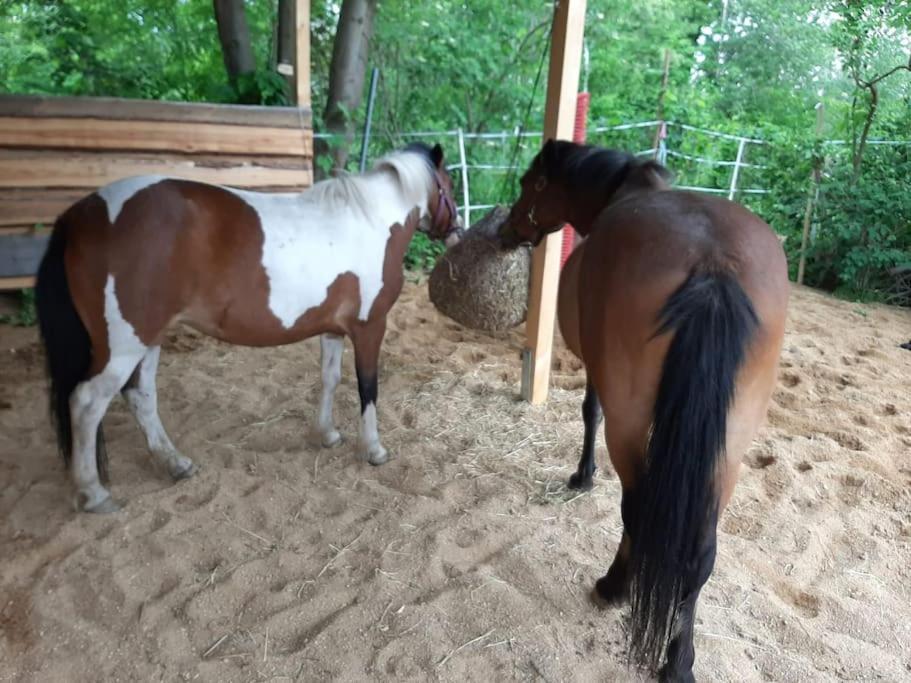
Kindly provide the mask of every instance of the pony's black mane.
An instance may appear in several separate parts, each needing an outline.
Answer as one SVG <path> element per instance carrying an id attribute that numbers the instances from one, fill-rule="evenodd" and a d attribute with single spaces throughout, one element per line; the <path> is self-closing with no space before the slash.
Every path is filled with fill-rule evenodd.
<path id="1" fill-rule="evenodd" d="M 669 177 L 669 172 L 662 165 L 650 160 L 641 160 L 631 153 L 589 145 L 585 145 L 564 141 L 550 141 L 541 154 L 544 172 L 549 180 L 559 181 L 577 191 L 610 197 L 626 180 L 632 171 L 646 166 L 654 170 L 662 177 Z"/>

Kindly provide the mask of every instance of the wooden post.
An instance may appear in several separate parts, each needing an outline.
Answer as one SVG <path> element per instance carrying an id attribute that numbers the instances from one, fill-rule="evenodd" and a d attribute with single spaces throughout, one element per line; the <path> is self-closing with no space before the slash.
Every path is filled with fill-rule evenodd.
<path id="1" fill-rule="evenodd" d="M 654 139 L 654 158 L 662 162 L 659 158 L 659 150 L 665 125 L 664 118 L 664 102 L 668 85 L 671 59 L 671 52 L 667 47 L 664 51 L 663 72 L 661 86 L 658 97 L 656 111 L 658 123 Z"/>
<path id="2" fill-rule="evenodd" d="M 548 394 L 555 323 L 561 249 L 561 234 L 556 232 L 548 236 L 533 253 L 526 332 L 527 340 L 523 354 L 522 397 L 534 404 L 545 403 Z M 554 13 L 543 139 L 572 140 L 584 31 L 586 0 L 556 0 Z"/>
<path id="3" fill-rule="evenodd" d="M 296 30 L 294 75 L 295 91 L 295 103 L 300 108 L 309 108 L 311 104 L 311 97 L 310 76 L 311 70 L 310 47 L 310 0 L 295 0 L 295 26 Z"/>
<path id="4" fill-rule="evenodd" d="M 803 223 L 803 229 L 797 277 L 797 284 L 803 284 L 806 264 L 806 253 L 812 218 L 818 193 L 821 170 L 821 160 L 814 160 L 814 166 L 811 172 L 810 185 Z M 822 136 L 824 121 L 824 104 L 820 101 L 817 105 L 816 138 L 818 139 Z"/>

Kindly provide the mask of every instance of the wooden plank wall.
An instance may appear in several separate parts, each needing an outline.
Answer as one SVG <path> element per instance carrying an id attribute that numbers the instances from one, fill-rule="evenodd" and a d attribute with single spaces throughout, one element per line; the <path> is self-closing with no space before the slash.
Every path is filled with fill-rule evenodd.
<path id="1" fill-rule="evenodd" d="M 34 234 L 51 225 L 58 215 L 74 201 L 109 182 L 132 175 L 162 174 L 218 184 L 264 191 L 295 191 L 312 185 L 312 122 L 309 108 L 198 104 L 116 99 L 0 95 L 0 250 L 6 235 Z M 0 289 L 22 285 L 22 276 L 4 283 L 0 271 Z"/>

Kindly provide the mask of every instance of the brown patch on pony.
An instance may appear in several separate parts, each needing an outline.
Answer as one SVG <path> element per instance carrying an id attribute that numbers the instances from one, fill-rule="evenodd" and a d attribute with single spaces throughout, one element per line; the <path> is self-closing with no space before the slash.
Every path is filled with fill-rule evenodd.
<path id="1" fill-rule="evenodd" d="M 359 376 L 373 377 L 375 381 L 379 351 L 386 328 L 386 316 L 400 294 L 404 283 L 403 264 L 405 254 L 419 222 L 420 212 L 416 206 L 409 214 L 404 226 L 398 222 L 389 227 L 390 237 L 387 241 L 383 265 L 383 285 L 372 305 L 366 321 L 355 320 L 349 332 L 355 347 L 356 360 Z"/>
<path id="2" fill-rule="evenodd" d="M 59 229 L 67 230 L 64 263 L 73 304 L 88 333 L 91 343 L 92 353 L 88 376 L 98 374 L 106 365 L 110 356 L 107 328 L 104 312 L 104 291 L 108 270 L 108 259 L 107 244 L 112 228 L 107 212 L 107 204 L 98 194 L 92 194 L 79 201 L 67 210 L 58 221 Z"/>
<path id="3" fill-rule="evenodd" d="M 368 321 L 373 319 L 378 315 L 384 315 L 391 309 L 401 292 L 404 282 L 404 257 L 416 230 L 420 219 L 420 210 L 416 207 L 407 215 L 404 226 L 397 222 L 389 228 L 390 236 L 387 242 L 383 265 L 383 285 L 372 305 L 368 317 Z"/>

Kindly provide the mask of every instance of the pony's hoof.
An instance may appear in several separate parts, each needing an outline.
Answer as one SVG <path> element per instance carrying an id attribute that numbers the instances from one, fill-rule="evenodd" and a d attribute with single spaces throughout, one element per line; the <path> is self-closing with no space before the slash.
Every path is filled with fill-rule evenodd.
<path id="1" fill-rule="evenodd" d="M 324 448 L 332 448 L 337 446 L 342 443 L 342 438 L 340 433 L 336 430 L 333 430 L 322 434 L 322 444 Z"/>
<path id="2" fill-rule="evenodd" d="M 95 514 L 109 514 L 119 512 L 122 508 L 122 506 L 115 502 L 113 498 L 109 495 L 108 497 L 93 505 L 89 506 L 87 505 L 82 508 L 84 512 Z"/>
<path id="3" fill-rule="evenodd" d="M 591 474 L 587 476 L 582 475 L 578 472 L 576 472 L 568 479 L 567 486 L 570 489 L 584 491 L 590 491 L 593 487 L 593 478 Z"/>
<path id="4" fill-rule="evenodd" d="M 185 463 L 180 464 L 171 470 L 171 475 L 174 481 L 178 481 L 190 478 L 198 472 L 198 468 L 193 462 L 189 460 Z"/>
<path id="5" fill-rule="evenodd" d="M 622 605 L 626 598 L 625 591 L 607 576 L 599 579 L 596 583 L 590 594 L 591 601 L 598 607 L 604 609 L 614 608 Z"/>
<path id="6" fill-rule="evenodd" d="M 367 461 L 372 465 L 376 466 L 381 465 L 387 462 L 389 458 L 388 453 L 381 445 L 367 452 Z"/>

